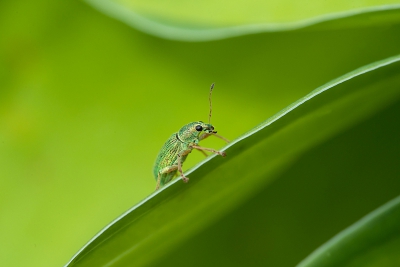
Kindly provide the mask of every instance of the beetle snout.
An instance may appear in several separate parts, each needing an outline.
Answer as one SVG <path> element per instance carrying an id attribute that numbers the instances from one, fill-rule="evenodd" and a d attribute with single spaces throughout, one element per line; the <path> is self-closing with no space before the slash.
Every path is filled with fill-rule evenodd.
<path id="1" fill-rule="evenodd" d="M 210 125 L 206 131 L 208 133 L 216 133 L 216 131 L 214 131 L 214 127 Z"/>

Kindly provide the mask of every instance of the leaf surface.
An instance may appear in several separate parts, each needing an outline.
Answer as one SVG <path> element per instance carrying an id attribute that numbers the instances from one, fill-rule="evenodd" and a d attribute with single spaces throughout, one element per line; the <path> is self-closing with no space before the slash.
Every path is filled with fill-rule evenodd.
<path id="1" fill-rule="evenodd" d="M 208 243 L 203 239 L 211 233 L 220 233 L 225 228 L 220 224 L 228 217 L 256 220 L 262 209 L 243 216 L 243 206 L 252 211 L 252 200 L 264 190 L 263 197 L 270 196 L 269 188 L 280 181 L 288 179 L 294 184 L 311 176 L 315 178 L 315 185 L 305 182 L 297 190 L 304 190 L 322 206 L 326 200 L 316 184 L 324 181 L 325 175 L 313 175 L 313 171 L 317 172 L 319 166 L 304 166 L 298 173 L 290 173 L 305 156 L 306 152 L 323 148 L 326 143 L 373 116 L 378 116 L 374 123 L 387 120 L 388 107 L 399 107 L 400 87 L 400 57 L 396 56 L 360 68 L 322 86 L 297 101 L 224 148 L 228 155 L 226 158 L 211 156 L 187 173 L 190 179 L 189 184 L 184 184 L 178 179 L 153 194 L 110 224 L 89 242 L 71 261 L 67 266 L 124 266 L 131 264 L 138 266 L 153 264 L 161 259 L 166 266 L 173 265 L 177 260 L 174 255 L 181 259 L 185 258 L 181 253 L 194 256 L 196 249 L 185 250 L 187 242 L 194 244 Z M 371 199 L 370 205 L 363 205 L 364 209 L 376 206 L 399 194 L 398 181 L 388 175 L 379 178 L 387 182 L 379 189 L 388 191 L 384 198 Z M 353 205 L 351 212 L 347 213 L 342 224 L 351 223 L 357 216 L 364 215 L 361 210 L 357 211 L 357 205 Z M 295 253 L 286 247 L 281 252 L 286 251 L 292 262 L 305 256 L 306 250 Z M 290 186 L 286 184 L 287 188 L 278 190 L 281 194 L 273 200 L 278 203 L 289 197 Z M 246 259 L 246 251 L 236 254 L 235 260 L 229 264 L 240 266 L 240 260 Z M 344 196 L 335 209 L 339 211 L 347 206 L 351 206 Z M 385 167 L 392 173 L 399 173 L 399 165 L 394 163 Z M 234 240 L 239 243 L 244 243 L 248 236 L 239 234 Z M 385 136 L 385 141 L 389 142 L 398 129 L 397 125 L 394 131 L 386 131 L 391 135 Z M 305 212 L 300 218 L 306 219 L 322 215 L 315 212 L 311 215 Z M 286 220 L 287 231 L 295 231 L 296 225 Z M 360 195 L 378 188 L 372 182 Z M 366 132 L 365 127 L 370 131 L 372 126 L 365 125 L 355 131 Z M 331 182 L 342 182 L 346 175 L 341 175 Z M 229 227 L 245 228 L 246 222 L 242 224 L 233 224 Z M 303 248 L 311 247 L 322 240 L 314 240 Z M 339 163 L 340 157 L 335 157 L 330 164 Z M 224 248 L 220 248 L 220 255 L 228 255 Z M 268 205 L 266 201 L 257 201 L 258 205 Z M 393 127 L 392 123 L 385 122 L 384 127 Z M 375 167 L 367 165 L 375 170 L 381 168 L 378 163 Z M 264 216 L 274 218 L 273 214 L 267 212 Z M 263 232 L 260 228 L 251 229 L 258 233 Z M 358 156 L 365 163 L 370 159 Z M 376 177 L 367 175 L 363 179 L 372 179 Z M 272 263 L 267 259 L 261 257 L 264 263 Z M 359 179 L 356 175 L 353 183 L 358 183 Z M 300 198 L 299 203 L 310 200 Z M 366 152 L 359 149 L 360 156 Z M 383 147 L 377 147 L 376 151 L 381 151 Z M 203 264 L 200 259 L 196 266 Z M 319 236 L 333 234 L 329 232 Z M 294 212 L 294 205 L 289 209 Z M 373 171 L 366 168 L 367 173 Z M 330 154 L 326 152 L 320 156 Z"/>

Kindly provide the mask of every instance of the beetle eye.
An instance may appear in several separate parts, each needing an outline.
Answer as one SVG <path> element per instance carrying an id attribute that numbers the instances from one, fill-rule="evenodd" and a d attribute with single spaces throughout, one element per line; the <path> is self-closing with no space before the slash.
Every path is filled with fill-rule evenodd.
<path id="1" fill-rule="evenodd" d="M 203 129 L 204 128 L 200 125 L 198 125 L 194 128 L 198 131 L 202 131 Z"/>

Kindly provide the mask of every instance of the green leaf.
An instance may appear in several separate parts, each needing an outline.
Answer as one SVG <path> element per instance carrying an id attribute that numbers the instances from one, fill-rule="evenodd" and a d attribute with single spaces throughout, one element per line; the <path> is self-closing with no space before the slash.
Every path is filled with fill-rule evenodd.
<path id="1" fill-rule="evenodd" d="M 358 2 L 340 1 L 325 1 L 323 5 L 318 1 L 308 1 L 307 4 L 291 0 L 286 2 L 278 1 L 253 1 L 254 3 L 247 1 L 238 1 L 230 2 L 228 9 L 225 2 L 217 1 L 199 1 L 195 2 L 189 1 L 184 2 L 180 1 L 170 2 L 148 1 L 112 0 L 85 0 L 91 5 L 98 10 L 127 24 L 141 31 L 166 39 L 189 41 L 201 41 L 214 40 L 254 33 L 292 30 L 317 25 L 317 28 L 345 27 L 344 28 L 358 26 L 375 25 L 383 23 L 395 23 L 399 21 L 400 4 L 395 0 L 379 0 Z M 335 20 L 342 20 L 339 24 Z"/>
<path id="2" fill-rule="evenodd" d="M 233 266 L 253 265 L 292 266 L 306 256 L 310 251 L 328 238 L 366 213 L 400 193 L 400 181 L 391 178 L 400 173 L 398 161 L 384 161 L 384 170 L 378 154 L 369 154 L 374 152 L 385 153 L 387 157 L 394 159 L 399 147 L 398 137 L 399 127 L 393 121 L 399 113 L 400 56 L 396 56 L 363 67 L 332 81 L 308 94 L 224 148 L 228 154 L 227 158 L 210 157 L 187 173 L 190 179 L 189 184 L 184 184 L 178 179 L 153 194 L 110 224 L 89 242 L 66 266 L 146 266 L 150 264 L 169 266 L 188 260 L 194 266 L 220 262 Z M 270 230 L 292 232 L 292 240 L 287 240 L 271 234 Z M 340 161 L 343 150 L 334 150 L 343 145 L 348 149 L 348 153 L 355 153 L 354 157 L 346 157 L 346 162 Z M 313 225 L 321 218 L 327 218 L 335 213 L 340 220 Z M 362 204 L 354 200 L 354 192 L 360 198 L 368 196 L 368 201 L 363 199 Z M 385 190 L 386 194 L 372 194 L 373 190 Z M 382 135 L 378 142 L 370 137 L 378 134 Z M 341 197 L 332 204 L 332 195 Z M 380 173 L 379 184 L 376 183 L 376 172 Z M 368 150 L 357 149 L 368 144 Z M 295 198 L 300 192 L 306 196 Z M 200 250 L 202 254 L 200 258 L 196 255 Z M 381 124 L 376 133 L 377 122 Z M 291 244 L 302 244 L 293 248 Z M 329 159 L 320 163 L 325 156 Z M 354 191 L 345 193 L 346 188 Z"/>
<path id="3" fill-rule="evenodd" d="M 153 192 L 155 184 L 151 171 L 155 156 L 167 137 L 189 121 L 208 119 L 208 85 L 216 81 L 213 122 L 221 134 L 232 140 L 319 86 L 356 68 L 400 53 L 400 26 L 398 12 L 377 12 L 324 23 L 302 30 L 249 35 L 217 41 L 196 43 L 169 41 L 142 33 L 97 11 L 83 1 L 24 0 L 20 1 L 5 0 L 0 3 L 0 185 L 3 190 L 0 199 L 0 239 L 3 245 L 0 254 L 0 266 L 61 266 L 102 228 L 119 215 Z M 164 265 L 172 261 L 184 266 L 196 259 L 199 265 L 206 266 L 216 262 L 247 266 L 267 254 L 271 266 L 294 266 L 324 242 L 396 194 L 398 171 L 392 165 L 396 164 L 399 132 L 389 121 L 398 121 L 398 109 L 384 112 L 378 109 L 363 126 L 351 125 L 351 131 L 314 147 L 280 171 L 272 185 L 259 188 L 260 192 L 241 201 L 242 211 L 235 207 L 229 215 L 222 214 L 211 224 L 178 244 L 179 252 L 153 256 Z M 189 24 L 171 25 L 196 29 L 227 26 L 207 23 L 194 25 Z M 185 170 L 205 158 L 193 152 L 185 164 Z M 204 141 L 203 145 L 219 149 L 224 143 L 217 139 Z M 209 8 L 206 18 L 220 18 L 216 15 L 210 16 L 214 9 Z M 234 2 L 228 0 L 223 7 L 228 11 Z M 318 188 L 326 198 L 318 198 Z M 274 14 L 280 15 L 277 9 L 268 9 Z M 244 250 L 249 260 L 243 262 Z M 317 5 L 304 7 L 316 10 Z M 296 7 L 299 13 L 310 14 Z M 258 211 L 255 221 L 253 211 Z"/>
<path id="4" fill-rule="evenodd" d="M 400 197 L 397 197 L 365 217 L 340 233 L 319 248 L 299 264 L 298 267 L 326 266 L 326 267 L 333 266 L 354 267 L 359 266 L 368 267 L 377 266 L 381 267 L 390 266 L 400 266 L 400 255 L 399 251 L 400 245 Z"/>

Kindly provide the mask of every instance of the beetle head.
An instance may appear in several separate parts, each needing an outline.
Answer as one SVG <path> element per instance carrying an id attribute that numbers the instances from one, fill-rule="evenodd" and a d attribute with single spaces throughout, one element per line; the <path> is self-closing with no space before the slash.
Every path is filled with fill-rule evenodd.
<path id="1" fill-rule="evenodd" d="M 214 127 L 210 124 L 205 123 L 201 121 L 196 121 L 198 122 L 192 122 L 184 126 L 179 130 L 178 135 L 180 140 L 184 142 L 193 142 L 198 139 L 200 135 L 205 133 L 207 134 L 211 134 L 216 133 L 218 132 L 214 130 Z"/>

